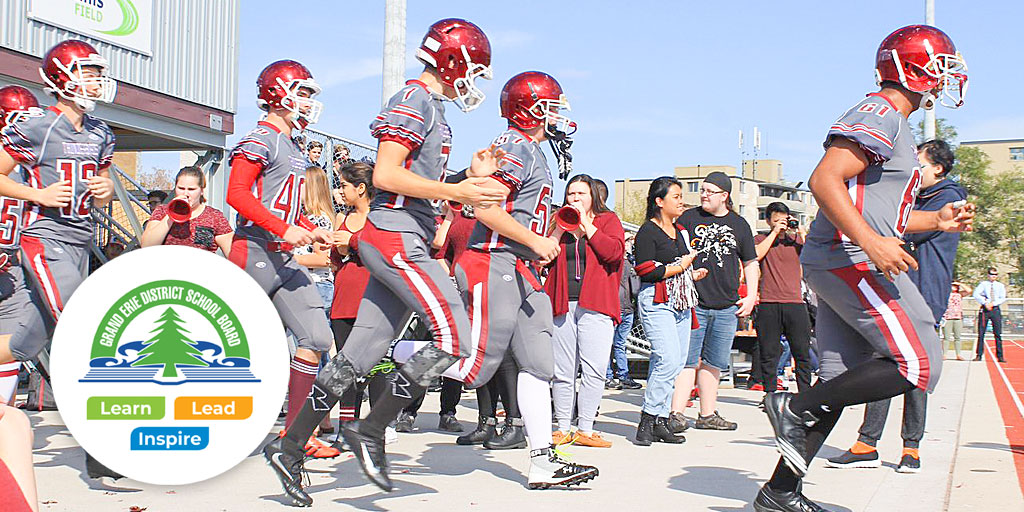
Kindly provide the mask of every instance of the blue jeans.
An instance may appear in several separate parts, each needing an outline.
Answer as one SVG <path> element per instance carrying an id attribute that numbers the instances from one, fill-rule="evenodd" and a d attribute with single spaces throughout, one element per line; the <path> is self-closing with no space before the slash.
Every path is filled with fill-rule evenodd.
<path id="1" fill-rule="evenodd" d="M 738 320 L 735 314 L 738 309 L 735 305 L 721 310 L 707 309 L 698 306 L 693 309 L 699 323 L 699 327 L 691 331 L 689 347 L 685 368 L 697 368 L 701 362 L 708 366 L 724 371 L 729 368 L 730 353 L 735 336 Z"/>
<path id="2" fill-rule="evenodd" d="M 638 309 L 641 321 L 651 347 L 650 363 L 647 386 L 644 395 L 643 411 L 654 416 L 667 417 L 670 412 L 675 379 L 683 368 L 690 343 L 691 310 L 679 311 L 668 303 L 654 304 L 655 287 L 645 283 L 639 292 Z"/>
<path id="3" fill-rule="evenodd" d="M 606 375 L 607 380 L 613 379 L 616 375 L 613 369 L 613 365 L 618 368 L 618 378 L 623 379 L 627 379 L 629 375 L 628 368 L 628 363 L 625 349 L 627 338 L 632 328 L 634 321 L 634 312 L 621 311 L 621 323 L 616 326 L 613 337 L 611 357 Z"/>

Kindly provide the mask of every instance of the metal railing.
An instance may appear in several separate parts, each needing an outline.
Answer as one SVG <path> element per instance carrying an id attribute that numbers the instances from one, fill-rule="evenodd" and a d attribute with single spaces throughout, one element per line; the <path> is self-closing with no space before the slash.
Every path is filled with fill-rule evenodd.
<path id="1" fill-rule="evenodd" d="M 1000 307 L 1002 319 L 1002 336 L 1009 338 L 1024 338 L 1024 298 L 1009 298 Z M 965 297 L 963 301 L 963 335 L 966 339 L 969 334 L 973 339 L 977 337 L 979 304 L 971 298 Z M 991 338 L 992 327 L 990 322 L 986 335 Z"/>
<path id="2" fill-rule="evenodd" d="M 318 130 L 308 128 L 303 131 L 307 146 L 310 141 L 318 141 L 325 145 L 319 162 L 314 162 L 330 172 L 332 168 L 330 166 L 333 160 L 334 154 L 334 147 L 337 145 L 344 145 L 349 148 L 350 159 L 359 160 L 366 158 L 372 161 L 376 160 L 377 151 L 375 147 L 357 141 Z"/>

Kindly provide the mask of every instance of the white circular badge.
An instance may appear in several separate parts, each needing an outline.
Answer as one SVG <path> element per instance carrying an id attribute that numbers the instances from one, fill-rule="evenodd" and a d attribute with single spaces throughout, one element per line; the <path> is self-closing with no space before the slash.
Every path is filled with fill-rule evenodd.
<path id="1" fill-rule="evenodd" d="M 268 296 L 248 274 L 225 259 L 202 250 L 177 246 L 159 246 L 128 252 L 104 265 L 84 281 L 67 304 L 56 327 L 51 352 L 51 375 L 55 399 L 66 426 L 85 450 L 107 467 L 132 479 L 153 484 L 176 485 L 198 482 L 218 475 L 238 464 L 261 444 L 277 418 L 288 380 L 288 351 L 282 323 Z"/>

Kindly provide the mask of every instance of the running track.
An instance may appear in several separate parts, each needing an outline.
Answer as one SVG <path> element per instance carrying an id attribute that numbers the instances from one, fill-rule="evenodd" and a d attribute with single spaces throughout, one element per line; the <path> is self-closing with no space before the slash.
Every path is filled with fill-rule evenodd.
<path id="1" fill-rule="evenodd" d="M 984 359 L 987 366 L 1005 427 L 1022 492 L 1024 492 L 1024 341 L 1004 339 L 1004 356 L 1008 363 L 996 363 L 994 339 L 986 339 L 986 353 Z"/>

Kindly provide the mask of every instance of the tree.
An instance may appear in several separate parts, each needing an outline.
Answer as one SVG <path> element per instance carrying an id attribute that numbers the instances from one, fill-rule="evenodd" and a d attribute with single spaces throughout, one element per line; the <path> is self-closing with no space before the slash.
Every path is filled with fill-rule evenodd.
<path id="1" fill-rule="evenodd" d="M 638 225 L 643 224 L 646 220 L 646 192 L 635 190 L 626 194 L 617 213 L 622 221 Z"/>
<path id="2" fill-rule="evenodd" d="M 1024 284 L 1024 209 L 1024 172 L 1018 168 L 996 175 L 989 170 L 990 160 L 979 148 L 959 146 L 956 150 L 956 161 L 953 178 L 968 190 L 969 199 L 979 207 L 974 225 L 974 231 L 964 234 L 959 247 L 955 266 L 957 279 L 973 283 L 984 279 L 988 267 L 1000 264 L 1010 267 L 1010 285 L 1020 289 Z"/>
<path id="3" fill-rule="evenodd" d="M 147 172 L 140 172 L 137 177 L 140 185 L 149 190 L 170 190 L 174 188 L 174 182 L 173 175 L 170 170 L 153 167 Z"/>
<path id="4" fill-rule="evenodd" d="M 132 363 L 132 366 L 164 364 L 163 377 L 174 378 L 179 376 L 175 365 L 200 366 L 210 366 L 199 357 L 201 353 L 187 337 L 188 331 L 181 325 L 184 320 L 169 306 L 159 319 L 157 327 L 152 332 L 154 336 L 139 354 L 142 358 Z"/>
<path id="5" fill-rule="evenodd" d="M 936 134 L 935 139 L 944 141 L 952 145 L 957 139 L 958 133 L 955 127 L 948 123 L 947 119 L 941 118 L 936 118 Z M 918 144 L 925 142 L 924 137 L 924 121 L 923 119 L 914 127 L 913 132 L 915 139 Z"/>

